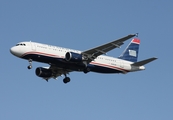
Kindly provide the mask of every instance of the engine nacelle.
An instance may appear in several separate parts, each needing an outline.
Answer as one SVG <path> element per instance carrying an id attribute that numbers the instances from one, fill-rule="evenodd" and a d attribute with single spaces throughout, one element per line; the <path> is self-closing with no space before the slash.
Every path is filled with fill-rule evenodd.
<path id="1" fill-rule="evenodd" d="M 72 52 L 67 52 L 65 56 L 65 58 L 67 61 L 74 62 L 82 62 L 83 58 L 81 54 Z"/>
<path id="2" fill-rule="evenodd" d="M 42 68 L 43 67 L 40 67 L 36 68 L 35 72 L 38 77 L 51 77 L 52 75 L 52 71 L 50 69 Z"/>

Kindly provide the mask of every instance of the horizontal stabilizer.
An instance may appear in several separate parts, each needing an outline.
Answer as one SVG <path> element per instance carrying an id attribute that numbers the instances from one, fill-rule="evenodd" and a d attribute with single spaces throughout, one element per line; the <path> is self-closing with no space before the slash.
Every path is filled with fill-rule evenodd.
<path id="1" fill-rule="evenodd" d="M 151 58 L 137 62 L 136 62 L 130 65 L 137 66 L 142 66 L 157 59 L 158 58 L 152 57 L 154 58 Z"/>

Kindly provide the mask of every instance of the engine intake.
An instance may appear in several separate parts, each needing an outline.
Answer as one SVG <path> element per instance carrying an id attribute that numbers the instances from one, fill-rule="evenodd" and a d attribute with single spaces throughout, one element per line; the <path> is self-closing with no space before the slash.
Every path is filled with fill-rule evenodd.
<path id="1" fill-rule="evenodd" d="M 35 72 L 38 77 L 51 77 L 52 75 L 52 71 L 50 69 L 42 68 L 43 67 L 40 67 L 36 68 Z"/>
<path id="2" fill-rule="evenodd" d="M 76 53 L 72 52 L 67 52 L 65 56 L 65 58 L 67 61 L 74 62 L 82 62 L 83 58 L 81 54 Z"/>

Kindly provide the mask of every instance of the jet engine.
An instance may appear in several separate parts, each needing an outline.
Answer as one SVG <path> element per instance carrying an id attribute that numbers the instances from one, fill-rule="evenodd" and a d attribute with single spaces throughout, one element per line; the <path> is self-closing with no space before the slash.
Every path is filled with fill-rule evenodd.
<path id="1" fill-rule="evenodd" d="M 35 72 L 38 77 L 47 77 L 45 78 L 50 77 L 52 76 L 52 70 L 41 67 L 37 67 L 39 68 L 36 68 Z"/>
<path id="2" fill-rule="evenodd" d="M 72 52 L 67 52 L 65 56 L 65 58 L 67 61 L 74 62 L 82 62 L 83 58 L 81 54 Z"/>

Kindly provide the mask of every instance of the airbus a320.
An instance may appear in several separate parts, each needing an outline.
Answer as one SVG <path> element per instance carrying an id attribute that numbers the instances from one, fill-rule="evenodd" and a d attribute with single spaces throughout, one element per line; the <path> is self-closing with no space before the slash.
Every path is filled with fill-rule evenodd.
<path id="1" fill-rule="evenodd" d="M 94 48 L 83 51 L 76 50 L 50 45 L 34 42 L 29 41 L 27 42 L 22 42 L 18 43 L 13 47 L 10 50 L 11 53 L 16 56 L 23 59 L 28 60 L 29 64 L 27 68 L 30 69 L 32 68 L 32 61 L 35 61 L 49 64 L 49 67 L 37 67 L 35 71 L 36 75 L 46 80 L 47 81 L 51 78 L 57 79 L 58 77 L 63 75 L 65 76 L 63 80 L 64 84 L 70 82 L 70 78 L 67 76 L 70 72 L 77 71 L 86 73 L 90 72 L 105 73 L 122 73 L 124 74 L 129 72 L 140 71 L 145 69 L 144 65 L 152 61 L 158 59 L 154 57 L 144 60 L 140 61 L 137 61 L 138 57 L 138 53 L 139 49 L 140 41 L 136 36 L 138 35 L 136 34 L 131 34 L 117 40 L 104 44 Z M 130 39 L 133 38 L 129 45 L 127 47 L 121 55 L 117 58 L 109 56 L 105 54 L 115 48 L 120 48 L 121 44 L 122 46 L 126 40 Z"/>

